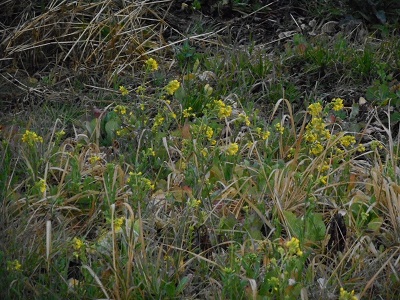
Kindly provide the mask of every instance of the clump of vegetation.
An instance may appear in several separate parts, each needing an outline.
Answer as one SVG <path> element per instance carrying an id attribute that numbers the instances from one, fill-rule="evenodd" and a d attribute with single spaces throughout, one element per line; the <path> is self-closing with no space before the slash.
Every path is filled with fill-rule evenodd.
<path id="1" fill-rule="evenodd" d="M 222 49 L 222 43 L 214 44 L 212 51 L 201 50 L 201 43 L 194 38 L 182 43 L 173 43 L 175 53 L 165 53 L 162 46 L 136 54 L 130 70 L 135 72 L 135 78 L 117 71 L 126 70 L 124 48 L 129 20 L 122 18 L 138 6 L 130 4 L 118 10 L 118 29 L 103 36 L 100 30 L 85 42 L 95 46 L 94 37 L 107 40 L 118 36 L 117 50 L 102 67 L 118 73 L 104 93 L 88 92 L 104 98 L 86 104 L 79 115 L 72 103 L 70 109 L 47 102 L 28 112 L 28 121 L 1 127 L 0 176 L 1 217 L 0 226 L 0 293 L 3 298 L 134 299 L 172 298 L 205 299 L 213 298 L 230 299 L 374 299 L 378 296 L 389 298 L 399 290 L 399 264 L 400 206 L 399 147 L 394 125 L 398 116 L 393 108 L 398 106 L 397 71 L 393 65 L 398 63 L 397 41 L 389 37 L 384 43 L 365 36 L 363 45 L 353 34 L 310 26 L 276 41 L 274 47 L 251 45 Z M 144 45 L 156 37 L 153 26 L 137 28 L 135 42 Z M 114 8 L 112 1 L 81 4 L 83 11 Z M 153 6 L 140 6 L 144 22 L 149 22 L 148 14 L 161 19 Z M 253 1 L 234 1 L 232 9 L 240 4 L 253 7 Z M 59 10 L 50 7 L 43 13 L 46 17 Z M 199 13 L 183 5 L 181 12 Z M 51 88 L 56 82 L 48 81 L 45 88 Z M 44 87 L 37 81 L 36 92 Z M 87 32 L 76 24 L 78 32 Z M 67 4 L 53 4 L 59 9 Z M 163 5 L 158 11 L 169 11 Z"/>

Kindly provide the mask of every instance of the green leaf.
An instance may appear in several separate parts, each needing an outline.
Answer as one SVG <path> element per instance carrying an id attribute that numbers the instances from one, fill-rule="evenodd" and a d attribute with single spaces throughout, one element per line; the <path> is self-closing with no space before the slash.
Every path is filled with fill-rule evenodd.
<path id="1" fill-rule="evenodd" d="M 314 242 L 320 241 L 324 239 L 326 234 L 326 228 L 325 224 L 323 220 L 322 214 L 316 213 L 312 213 L 314 214 L 310 214 L 307 218 L 306 237 L 306 238 Z"/>
<path id="2" fill-rule="evenodd" d="M 289 211 L 283 211 L 283 213 L 293 234 L 298 237 L 301 236 L 303 227 L 302 224 L 303 223 L 301 219 L 300 219 L 293 213 Z"/>
<path id="3" fill-rule="evenodd" d="M 89 134 L 90 137 L 93 133 L 96 127 L 96 122 L 97 122 L 96 120 L 98 119 L 92 119 L 90 122 L 88 121 L 85 122 L 85 126 Z"/>
<path id="4" fill-rule="evenodd" d="M 390 114 L 390 117 L 391 123 L 395 123 L 400 121 L 400 112 L 394 112 Z"/>
<path id="5" fill-rule="evenodd" d="M 120 127 L 120 122 L 119 122 L 116 120 L 111 120 L 107 122 L 105 126 L 105 130 L 106 132 L 107 138 L 112 139 L 114 139 L 116 130 L 118 130 Z"/>
<path id="6" fill-rule="evenodd" d="M 350 119 L 353 119 L 357 117 L 359 113 L 359 105 L 358 103 L 354 103 L 352 106 L 352 107 L 350 115 Z"/>
<path id="7" fill-rule="evenodd" d="M 261 230 L 263 223 L 259 216 L 255 213 L 250 213 L 246 218 L 244 222 L 244 228 L 252 239 L 258 240 L 262 240 L 262 235 Z"/>
<path id="8" fill-rule="evenodd" d="M 182 278 L 179 283 L 176 291 L 177 293 L 178 294 L 182 292 L 186 286 L 190 281 L 190 277 L 188 276 L 186 276 Z"/>
<path id="9" fill-rule="evenodd" d="M 170 297 L 172 297 L 176 296 L 176 288 L 174 283 L 173 282 L 169 282 L 165 284 L 165 288 L 166 294 Z"/>

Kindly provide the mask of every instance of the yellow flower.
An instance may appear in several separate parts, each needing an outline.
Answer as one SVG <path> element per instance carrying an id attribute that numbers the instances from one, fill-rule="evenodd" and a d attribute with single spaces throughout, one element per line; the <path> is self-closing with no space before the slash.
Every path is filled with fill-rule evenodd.
<path id="1" fill-rule="evenodd" d="M 94 155 L 89 158 L 89 162 L 92 164 L 95 164 L 96 162 L 101 160 L 100 156 L 96 155 Z"/>
<path id="2" fill-rule="evenodd" d="M 294 156 L 294 155 L 296 151 L 296 149 L 292 147 L 289 149 L 289 152 L 287 156 L 289 158 L 295 157 Z"/>
<path id="3" fill-rule="evenodd" d="M 282 123 L 276 123 L 275 125 L 275 129 L 281 134 L 283 134 L 285 129 L 281 124 Z"/>
<path id="4" fill-rule="evenodd" d="M 183 110 L 183 117 L 186 118 L 190 118 L 191 116 L 195 116 L 195 114 L 191 112 L 194 109 L 191 107 L 188 108 Z"/>
<path id="5" fill-rule="evenodd" d="M 273 286 L 274 291 L 278 291 L 278 288 L 280 284 L 281 280 L 276 277 L 272 277 L 267 280 L 270 285 Z"/>
<path id="6" fill-rule="evenodd" d="M 262 139 L 264 140 L 268 139 L 270 135 L 270 131 L 264 131 L 261 136 Z"/>
<path id="7" fill-rule="evenodd" d="M 114 108 L 114 112 L 118 113 L 122 115 L 125 115 L 126 113 L 126 107 L 122 105 L 118 105 Z"/>
<path id="8" fill-rule="evenodd" d="M 340 288 L 340 291 L 339 300 L 358 300 L 357 296 L 354 295 L 355 293 L 353 289 L 351 292 L 347 292 L 344 288 Z"/>
<path id="9" fill-rule="evenodd" d="M 246 126 L 249 126 L 250 125 L 250 121 L 248 116 L 242 113 L 240 113 L 238 117 L 239 121 L 240 121 L 246 124 Z"/>
<path id="10" fill-rule="evenodd" d="M 42 194 L 43 193 L 46 191 L 47 185 L 45 180 L 44 179 L 40 179 L 38 183 L 37 182 L 37 186 Z"/>
<path id="11" fill-rule="evenodd" d="M 152 149 L 154 148 L 148 148 L 146 153 L 148 154 L 146 155 L 155 156 L 156 154 L 156 152 Z"/>
<path id="12" fill-rule="evenodd" d="M 358 152 L 365 152 L 366 149 L 364 145 L 363 144 L 359 144 L 358 148 L 357 149 Z"/>
<path id="13" fill-rule="evenodd" d="M 331 134 L 329 130 L 325 129 L 322 133 L 323 136 L 324 134 L 325 139 L 329 140 L 331 138 Z"/>
<path id="14" fill-rule="evenodd" d="M 323 176 L 319 177 L 319 182 L 323 184 L 324 185 L 328 184 L 327 183 L 327 176 Z"/>
<path id="15" fill-rule="evenodd" d="M 314 143 L 310 151 L 311 154 L 316 155 L 320 155 L 318 154 L 322 153 L 323 149 L 324 149 L 322 145 L 318 142 Z"/>
<path id="16" fill-rule="evenodd" d="M 375 140 L 371 142 L 371 148 L 372 150 L 381 149 L 379 150 L 383 149 L 383 147 L 382 143 L 376 140 Z"/>
<path id="17" fill-rule="evenodd" d="M 238 152 L 239 148 L 238 144 L 236 143 L 232 143 L 227 147 L 226 151 L 228 155 L 234 155 Z"/>
<path id="18" fill-rule="evenodd" d="M 137 94 L 141 94 L 146 91 L 146 87 L 141 85 L 138 87 L 137 86 L 136 92 Z"/>
<path id="19" fill-rule="evenodd" d="M 22 137 L 22 141 L 25 143 L 26 143 L 31 146 L 33 146 L 33 144 L 37 142 L 42 143 L 43 143 L 43 138 L 36 133 L 32 131 L 26 130 Z"/>
<path id="20" fill-rule="evenodd" d="M 166 92 L 170 95 L 172 95 L 178 90 L 180 86 L 180 82 L 177 80 L 173 80 L 168 83 L 168 84 L 165 88 Z"/>
<path id="21" fill-rule="evenodd" d="M 356 141 L 354 136 L 343 136 L 340 140 L 341 145 L 345 147 L 349 147 L 351 144 L 355 144 Z"/>
<path id="22" fill-rule="evenodd" d="M 254 142 L 250 141 L 248 143 L 247 141 L 246 147 L 250 149 L 254 146 Z"/>
<path id="23" fill-rule="evenodd" d="M 151 71 L 155 71 L 158 70 L 158 65 L 157 61 L 152 58 L 149 58 L 145 63 L 147 68 Z"/>
<path id="24" fill-rule="evenodd" d="M 125 96 L 129 94 L 129 92 L 125 87 L 121 85 L 120 87 L 119 85 L 119 90 L 123 96 Z"/>
<path id="25" fill-rule="evenodd" d="M 125 218 L 123 217 L 119 217 L 121 218 L 116 218 L 114 221 L 114 228 L 115 232 L 118 232 L 122 230 L 122 225 L 124 224 Z"/>
<path id="26" fill-rule="evenodd" d="M 211 127 L 207 126 L 206 125 L 206 130 L 205 134 L 208 140 L 211 140 L 213 136 L 214 131 L 213 130 Z"/>
<path id="27" fill-rule="evenodd" d="M 201 205 L 202 201 L 200 200 L 198 200 L 194 198 L 188 201 L 189 206 L 193 208 L 197 208 Z"/>
<path id="28" fill-rule="evenodd" d="M 7 264 L 7 270 L 10 271 L 21 271 L 22 267 L 22 266 L 18 260 L 16 259 L 12 261 L 8 261 Z"/>
<path id="29" fill-rule="evenodd" d="M 214 102 L 215 106 L 218 111 L 218 117 L 221 119 L 228 117 L 232 114 L 232 107 L 228 105 L 227 105 L 221 100 L 214 100 Z"/>
<path id="30" fill-rule="evenodd" d="M 286 242 L 286 246 L 288 249 L 288 253 L 293 255 L 302 256 L 303 254 L 303 253 L 300 248 L 300 242 L 297 238 L 293 237 L 292 238 L 291 240 Z"/>
<path id="31" fill-rule="evenodd" d="M 323 122 L 322 118 L 315 118 L 313 117 L 310 124 L 311 124 L 312 129 L 319 131 L 323 131 L 325 127 L 325 123 Z M 308 124 L 307 127 L 309 126 Z"/>
<path id="32" fill-rule="evenodd" d="M 141 180 L 145 185 L 145 186 L 147 189 L 152 190 L 155 188 L 155 185 L 153 184 L 152 183 L 148 178 L 143 178 L 145 177 L 141 178 Z"/>
<path id="33" fill-rule="evenodd" d="M 162 125 L 165 119 L 161 114 L 157 114 L 155 118 L 155 119 L 152 129 L 154 131 L 156 131 L 160 125 Z"/>
<path id="34" fill-rule="evenodd" d="M 64 130 L 59 130 L 61 131 L 56 132 L 56 137 L 59 138 L 60 138 L 66 134 Z"/>
<path id="35" fill-rule="evenodd" d="M 76 237 L 74 237 L 73 242 L 73 246 L 74 250 L 78 251 L 79 250 L 84 246 L 84 242 L 80 239 Z"/>
<path id="36" fill-rule="evenodd" d="M 333 104 L 333 110 L 338 111 L 342 110 L 344 107 L 343 102 L 344 100 L 340 98 L 334 98 L 331 103 Z"/>
<path id="37" fill-rule="evenodd" d="M 318 166 L 318 171 L 322 173 L 328 171 L 330 169 L 330 165 L 326 162 L 325 161 L 322 165 Z"/>
<path id="38" fill-rule="evenodd" d="M 205 157 L 208 155 L 208 151 L 207 148 L 204 148 L 200 151 L 204 158 Z"/>
<path id="39" fill-rule="evenodd" d="M 308 108 L 310 115 L 314 117 L 319 115 L 322 111 L 322 105 L 318 102 L 316 103 L 310 104 Z"/>
<path id="40" fill-rule="evenodd" d="M 313 143 L 317 140 L 318 136 L 314 133 L 310 132 L 306 132 L 304 136 L 306 141 L 312 143 Z"/>

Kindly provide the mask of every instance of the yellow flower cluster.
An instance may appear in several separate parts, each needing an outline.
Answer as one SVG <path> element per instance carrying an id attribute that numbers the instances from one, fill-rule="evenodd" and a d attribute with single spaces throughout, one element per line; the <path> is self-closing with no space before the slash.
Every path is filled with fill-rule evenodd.
<path id="1" fill-rule="evenodd" d="M 89 158 L 89 162 L 92 164 L 94 164 L 99 161 L 101 160 L 100 156 L 96 155 L 94 155 Z M 117 132 L 118 136 L 119 135 L 121 134 Z"/>
<path id="2" fill-rule="evenodd" d="M 327 183 L 328 178 L 325 174 L 324 176 L 320 176 L 318 179 L 321 184 L 326 185 Z"/>
<path id="3" fill-rule="evenodd" d="M 310 153 L 316 156 L 323 152 L 324 148 L 320 142 L 316 141 L 312 146 L 310 150 Z"/>
<path id="4" fill-rule="evenodd" d="M 297 238 L 293 237 L 292 236 L 291 240 L 286 242 L 286 246 L 288 250 L 288 253 L 292 255 L 302 256 L 303 254 L 303 253 L 300 248 L 300 242 Z"/>
<path id="5" fill-rule="evenodd" d="M 133 184 L 142 186 L 143 187 L 147 190 L 151 190 L 155 188 L 155 186 L 148 178 L 142 177 L 142 172 L 135 173 L 133 172 L 129 172 L 129 176 L 127 179 L 127 183 L 128 183 L 132 182 Z"/>
<path id="6" fill-rule="evenodd" d="M 331 135 L 329 130 L 325 128 L 326 124 L 323 121 L 321 116 L 322 108 L 321 104 L 319 102 L 311 104 L 308 108 L 308 111 L 312 117 L 311 121 L 307 124 L 305 133 L 304 137 L 307 142 L 311 144 L 310 150 L 310 154 L 317 156 L 318 155 L 323 152 L 324 148 L 323 143 L 331 138 Z"/>
<path id="7" fill-rule="evenodd" d="M 40 179 L 37 183 L 36 185 L 39 189 L 41 193 L 44 193 L 46 191 L 47 185 L 45 180 L 44 179 Z"/>
<path id="8" fill-rule="evenodd" d="M 188 108 L 183 110 L 183 117 L 186 118 L 190 118 L 192 115 L 194 118 L 195 114 L 193 113 L 192 112 L 193 108 L 191 107 Z"/>
<path id="9" fill-rule="evenodd" d="M 351 145 L 355 144 L 356 142 L 355 137 L 353 136 L 343 136 L 340 140 L 340 144 L 345 147 L 347 148 L 348 147 Z"/>
<path id="10" fill-rule="evenodd" d="M 344 107 L 344 103 L 343 105 L 344 100 L 340 98 L 334 98 L 331 103 L 333 106 L 333 110 L 335 111 L 339 111 L 343 109 Z"/>
<path id="11" fill-rule="evenodd" d="M 277 123 L 275 124 L 275 128 L 281 135 L 283 134 L 285 129 L 281 124 L 282 123 Z"/>
<path id="12" fill-rule="evenodd" d="M 143 175 L 142 174 L 142 172 L 135 173 L 131 171 L 130 173 L 129 171 L 129 177 L 127 179 L 127 183 L 130 183 L 132 180 L 132 178 L 139 176 Z"/>
<path id="13" fill-rule="evenodd" d="M 214 132 L 212 128 L 206 125 L 205 128 L 206 126 L 205 134 L 208 140 L 211 140 L 213 137 Z"/>
<path id="14" fill-rule="evenodd" d="M 36 133 L 32 131 L 26 130 L 22 137 L 22 142 L 29 144 L 27 145 L 33 146 L 33 144 L 37 142 L 42 143 L 43 143 L 43 138 Z"/>
<path id="15" fill-rule="evenodd" d="M 229 155 L 234 155 L 238 152 L 239 148 L 239 147 L 237 143 L 231 143 L 226 149 L 226 153 Z"/>
<path id="16" fill-rule="evenodd" d="M 273 286 L 274 291 L 278 291 L 278 288 L 280 284 L 281 280 L 278 278 L 276 277 L 272 277 L 268 279 L 268 283 L 272 286 Z"/>
<path id="17" fill-rule="evenodd" d="M 309 112 L 311 116 L 315 117 L 320 115 L 322 111 L 322 107 L 321 103 L 317 102 L 316 103 L 310 104 L 308 108 Z"/>
<path id="18" fill-rule="evenodd" d="M 322 165 L 318 166 L 318 168 L 317 168 L 319 172 L 323 173 L 329 170 L 330 168 L 330 164 L 328 162 L 324 161 Z"/>
<path id="19" fill-rule="evenodd" d="M 156 156 L 156 153 L 153 148 L 151 148 L 151 147 L 146 150 L 146 155 L 151 156 Z"/>
<path id="20" fill-rule="evenodd" d="M 201 205 L 202 201 L 198 199 L 192 198 L 194 199 L 190 199 L 188 202 L 189 206 L 193 208 L 197 208 Z"/>
<path id="21" fill-rule="evenodd" d="M 122 105 L 118 105 L 114 108 L 114 112 L 119 113 L 117 114 L 125 115 L 126 113 L 126 107 Z"/>
<path id="22" fill-rule="evenodd" d="M 240 113 L 238 116 L 238 120 L 241 122 L 246 124 L 246 126 L 250 126 L 250 122 L 249 117 L 245 114 L 244 113 Z"/>
<path id="23" fill-rule="evenodd" d="M 141 180 L 144 184 L 147 189 L 149 190 L 153 190 L 155 187 L 155 186 L 148 178 L 142 177 Z"/>
<path id="24" fill-rule="evenodd" d="M 122 229 L 122 225 L 124 224 L 125 220 L 125 218 L 123 217 L 119 217 L 121 218 L 116 218 L 114 221 L 114 228 L 115 232 L 120 232 Z"/>
<path id="25" fill-rule="evenodd" d="M 64 130 L 61 130 L 55 133 L 56 134 L 56 138 L 59 139 L 61 138 L 66 134 Z"/>
<path id="26" fill-rule="evenodd" d="M 382 143 L 376 140 L 375 140 L 373 141 L 372 141 L 370 145 L 372 150 L 376 150 L 377 149 L 382 150 L 384 146 L 383 147 Z"/>
<path id="27" fill-rule="evenodd" d="M 347 292 L 344 288 L 340 288 L 340 291 L 339 300 L 358 300 L 358 297 L 354 295 L 356 294 L 355 293 L 353 289 L 351 292 Z"/>
<path id="28" fill-rule="evenodd" d="M 270 131 L 264 131 L 261 136 L 262 139 L 264 140 L 268 139 L 270 135 Z"/>
<path id="29" fill-rule="evenodd" d="M 228 117 L 232 114 L 232 108 L 230 105 L 226 105 L 222 100 L 214 100 L 214 104 L 216 109 L 217 109 L 218 113 L 218 117 L 221 119 Z"/>
<path id="30" fill-rule="evenodd" d="M 357 149 L 358 152 L 365 152 L 366 150 L 365 146 L 363 144 L 359 144 L 358 148 Z"/>
<path id="31" fill-rule="evenodd" d="M 137 94 L 141 94 L 145 92 L 146 91 L 146 87 L 142 85 L 141 85 L 137 87 L 135 91 L 136 91 Z"/>
<path id="32" fill-rule="evenodd" d="M 125 87 L 121 85 L 120 87 L 119 85 L 119 90 L 123 96 L 125 96 L 129 94 L 129 92 Z"/>
<path id="33" fill-rule="evenodd" d="M 150 59 L 146 60 L 145 65 L 146 63 L 146 68 L 151 71 L 155 71 L 158 70 L 158 65 L 157 61 L 152 58 L 148 58 Z"/>
<path id="34" fill-rule="evenodd" d="M 266 130 L 267 131 L 262 131 L 262 128 L 258 127 L 256 128 L 256 132 L 259 136 L 260 134 L 261 139 L 265 140 L 269 138 L 270 134 L 271 134 L 270 131 Z"/>
<path id="35" fill-rule="evenodd" d="M 22 267 L 22 266 L 18 260 L 16 259 L 12 261 L 8 261 L 7 264 L 7 271 L 21 271 Z"/>
<path id="36" fill-rule="evenodd" d="M 72 242 L 73 242 L 73 249 L 77 251 L 81 249 L 84 245 L 84 242 L 80 239 L 76 237 L 75 236 Z"/>
<path id="37" fill-rule="evenodd" d="M 158 127 L 162 125 L 165 119 L 161 114 L 157 114 L 155 118 L 154 123 L 152 129 L 154 131 L 155 131 L 159 128 Z"/>
<path id="38" fill-rule="evenodd" d="M 172 95 L 178 90 L 180 86 L 180 82 L 177 80 L 173 80 L 168 83 L 168 84 L 165 88 L 166 92 L 170 95 Z"/>

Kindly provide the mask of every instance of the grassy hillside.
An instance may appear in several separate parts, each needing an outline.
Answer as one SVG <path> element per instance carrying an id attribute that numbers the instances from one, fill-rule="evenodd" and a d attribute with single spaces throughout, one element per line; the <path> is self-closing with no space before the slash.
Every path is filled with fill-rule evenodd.
<path id="1" fill-rule="evenodd" d="M 23 5 L 9 0 L 0 4 L 1 39 L 0 80 L 0 293 L 2 299 L 388 299 L 395 299 L 400 290 L 400 180 L 399 157 L 400 85 L 399 4 L 395 1 L 288 1 L 31 1 Z"/>

